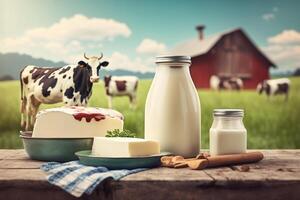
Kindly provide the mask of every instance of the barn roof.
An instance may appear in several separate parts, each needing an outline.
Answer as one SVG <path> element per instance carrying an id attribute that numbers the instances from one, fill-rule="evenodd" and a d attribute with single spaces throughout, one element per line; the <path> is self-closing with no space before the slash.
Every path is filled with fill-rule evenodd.
<path id="1" fill-rule="evenodd" d="M 188 55 L 192 57 L 194 57 L 205 54 L 210 51 L 219 40 L 223 37 L 227 35 L 237 31 L 241 31 L 249 40 L 253 46 L 270 65 L 271 66 L 276 67 L 276 65 L 260 50 L 240 28 L 235 28 L 237 29 L 232 29 L 228 31 L 225 31 L 221 33 L 215 34 L 206 38 L 202 40 L 199 40 L 199 37 L 187 40 L 175 46 L 170 52 L 170 54 L 175 55 Z"/>
<path id="2" fill-rule="evenodd" d="M 202 40 L 199 40 L 199 37 L 187 40 L 181 43 L 180 43 L 173 48 L 170 53 L 176 55 L 188 55 L 192 57 L 193 57 L 207 53 L 216 43 L 224 34 L 223 33 L 217 34 L 208 37 Z"/>

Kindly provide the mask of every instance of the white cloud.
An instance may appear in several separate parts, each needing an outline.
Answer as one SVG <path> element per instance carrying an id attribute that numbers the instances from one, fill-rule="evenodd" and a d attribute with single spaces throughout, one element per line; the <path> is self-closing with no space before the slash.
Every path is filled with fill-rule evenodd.
<path id="1" fill-rule="evenodd" d="M 37 57 L 58 61 L 62 60 L 68 63 L 74 63 L 83 58 L 83 53 L 86 51 L 89 57 L 89 52 L 99 52 L 103 47 L 103 43 L 113 40 L 118 37 L 128 38 L 131 34 L 131 30 L 125 23 L 119 22 L 112 19 L 93 18 L 89 18 L 83 15 L 78 14 L 68 18 L 63 18 L 50 26 L 46 27 L 41 27 L 32 29 L 25 32 L 21 35 L 17 37 L 9 37 L 0 39 L 0 52 L 16 52 L 28 54 Z M 110 55 L 105 54 L 103 59 L 110 62 L 108 69 L 123 69 L 143 72 L 154 71 L 154 61 L 148 57 L 144 58 L 138 57 L 132 59 L 127 55 L 119 52 L 115 52 Z M 156 51 L 161 52 L 165 50 L 165 46 L 153 40 L 146 40 L 146 46 L 150 44 L 150 48 L 141 52 L 147 53 Z"/>
<path id="2" fill-rule="evenodd" d="M 100 46 L 102 46 L 102 42 L 115 40 L 113 39 L 117 37 L 123 37 L 128 38 L 131 34 L 131 30 L 125 23 L 119 22 L 112 19 L 94 18 L 89 18 L 81 14 L 77 14 L 69 18 L 63 18 L 49 27 L 41 27 L 32 29 L 17 37 L 11 37 L 0 39 L 1 44 L 0 49 L 1 52 L 16 52 L 29 54 L 35 57 L 40 57 L 56 61 L 61 60 L 68 62 L 74 62 L 73 58 L 80 54 L 85 50 L 94 50 Z"/>
<path id="3" fill-rule="evenodd" d="M 275 19 L 275 12 L 276 14 L 279 10 L 279 8 L 277 7 L 273 7 L 271 11 L 271 12 L 266 13 L 262 15 L 262 19 L 266 21 L 270 21 Z"/>
<path id="4" fill-rule="evenodd" d="M 134 58 L 136 59 L 131 59 L 126 55 L 119 52 L 114 52 L 108 59 L 110 63 L 109 65 L 109 69 L 123 69 L 133 71 L 147 72 L 151 71 L 152 73 L 155 69 L 154 66 L 154 62 L 152 62 L 152 60 L 147 59 L 143 59 L 139 57 Z"/>
<path id="5" fill-rule="evenodd" d="M 266 13 L 262 15 L 262 17 L 265 21 L 269 21 L 274 19 L 275 18 L 275 14 L 273 13 Z"/>
<path id="6" fill-rule="evenodd" d="M 283 30 L 282 32 L 277 35 L 276 35 L 272 37 L 268 38 L 268 42 L 275 44 L 281 44 L 296 43 L 300 43 L 300 32 L 298 32 L 295 30 Z"/>
<path id="7" fill-rule="evenodd" d="M 161 43 L 158 42 L 152 39 L 147 38 L 143 40 L 142 41 L 136 49 L 137 52 L 141 54 L 145 54 L 154 55 L 165 53 L 167 48 L 166 48 L 165 44 Z"/>
<path id="8" fill-rule="evenodd" d="M 76 39 L 76 40 L 99 41 L 106 39 L 113 39 L 119 36 L 128 37 L 131 35 L 131 31 L 126 24 L 116 21 L 112 19 L 94 18 L 89 18 L 81 14 L 77 14 L 69 18 L 63 18 L 58 22 L 49 27 L 42 27 L 33 29 L 26 32 L 24 36 L 30 38 L 37 40 L 50 40 L 61 41 L 63 42 Z"/>
<path id="9" fill-rule="evenodd" d="M 281 68 L 289 69 L 293 68 L 298 67 L 300 66 L 300 33 L 294 30 L 285 30 L 280 33 L 274 36 L 268 38 L 268 45 L 263 48 L 267 55 Z"/>
<path id="10" fill-rule="evenodd" d="M 292 61 L 299 60 L 300 62 L 300 45 L 270 45 L 266 47 L 265 48 L 265 49 L 270 55 L 272 57 L 278 61 Z"/>

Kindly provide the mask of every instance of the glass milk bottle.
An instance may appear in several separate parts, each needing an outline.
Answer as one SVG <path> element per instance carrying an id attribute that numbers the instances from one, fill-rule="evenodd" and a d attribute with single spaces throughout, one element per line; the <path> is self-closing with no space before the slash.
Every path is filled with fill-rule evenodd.
<path id="1" fill-rule="evenodd" d="M 247 148 L 247 132 L 245 127 L 243 123 L 243 119 L 244 111 L 241 109 L 215 109 L 213 115 L 214 118 L 212 126 L 210 129 L 210 135 L 209 139 L 210 143 L 210 154 L 213 156 L 217 155 L 228 154 L 245 153 Z"/>
<path id="2" fill-rule="evenodd" d="M 200 108 L 200 103 L 197 91 L 192 81 L 189 69 L 191 62 L 190 56 L 158 56 L 156 59 L 157 66 L 155 75 L 147 97 L 145 109 L 145 138 L 159 141 L 161 146 L 161 151 L 165 151 L 180 155 L 187 157 L 191 157 L 197 155 L 200 149 L 200 117 L 201 113 Z"/>

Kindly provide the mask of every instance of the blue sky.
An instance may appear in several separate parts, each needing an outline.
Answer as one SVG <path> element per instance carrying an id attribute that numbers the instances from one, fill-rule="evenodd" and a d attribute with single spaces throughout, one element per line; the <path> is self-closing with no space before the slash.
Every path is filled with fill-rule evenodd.
<path id="1" fill-rule="evenodd" d="M 71 62 L 76 59 L 85 51 L 89 54 L 96 54 L 102 50 L 107 57 L 112 60 L 113 67 L 144 71 L 153 70 L 152 64 L 154 56 L 163 53 L 178 43 L 196 36 L 195 25 L 200 24 L 206 24 L 205 36 L 207 36 L 241 26 L 255 42 L 283 69 L 291 68 L 300 66 L 300 14 L 300 1 L 273 1 L 269 0 L 259 1 L 254 0 L 250 1 L 213 1 L 199 1 L 186 0 L 172 1 L 154 0 L 150 1 L 134 0 L 122 0 L 116 1 L 96 0 L 45 0 L 41 1 L 35 0 L 18 1 L 14 0 L 1 0 L 0 5 L 0 21 L 1 25 L 0 38 L 2 45 L 0 52 L 17 52 L 30 54 L 36 57 L 41 57 L 56 60 L 63 60 L 67 62 Z M 65 18 L 64 23 L 61 18 Z"/>

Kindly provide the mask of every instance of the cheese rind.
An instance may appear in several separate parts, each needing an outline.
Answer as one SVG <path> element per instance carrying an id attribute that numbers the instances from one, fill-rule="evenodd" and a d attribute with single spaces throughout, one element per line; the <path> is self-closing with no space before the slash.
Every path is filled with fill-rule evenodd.
<path id="1" fill-rule="evenodd" d="M 158 154 L 160 153 L 160 146 L 158 141 L 141 139 L 139 138 L 105 137 L 96 137 L 95 136 L 92 150 L 92 154 L 96 156 L 105 157 L 131 157 L 148 156 Z"/>
<path id="2" fill-rule="evenodd" d="M 105 136 L 109 130 L 119 129 L 122 130 L 123 128 L 123 118 L 122 114 L 116 111 L 109 109 L 85 107 L 61 107 L 59 108 L 55 108 L 47 109 L 42 111 L 37 115 L 37 119 L 33 131 L 33 137 L 48 138 L 85 138 L 98 136 Z"/>

